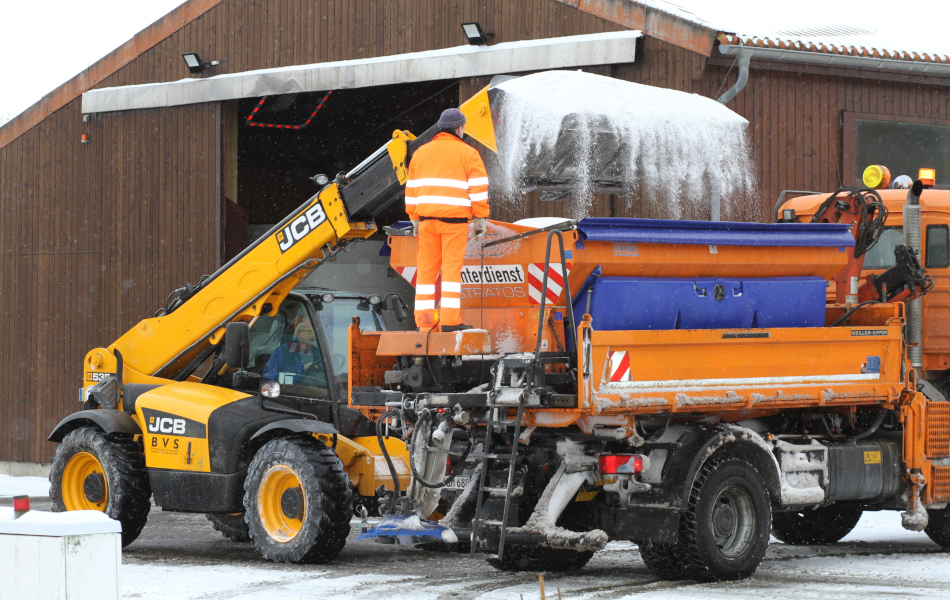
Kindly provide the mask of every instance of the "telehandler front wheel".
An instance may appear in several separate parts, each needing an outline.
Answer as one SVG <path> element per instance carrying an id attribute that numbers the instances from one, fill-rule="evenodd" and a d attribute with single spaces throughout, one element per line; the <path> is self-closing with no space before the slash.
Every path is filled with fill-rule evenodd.
<path id="1" fill-rule="evenodd" d="M 301 436 L 270 441 L 257 452 L 249 467 L 245 485 L 244 503 L 250 536 L 258 551 L 268 560 L 287 563 L 325 563 L 336 557 L 345 545 L 352 513 L 352 494 L 347 476 L 339 459 L 330 448 L 312 438 Z"/>
<path id="2" fill-rule="evenodd" d="M 122 524 L 122 546 L 127 546 L 138 537 L 145 525 L 150 508 L 151 491 L 143 454 L 131 439 L 108 435 L 93 427 L 81 427 L 67 434 L 56 450 L 50 472 L 50 495 L 54 511 L 81 510 L 99 510 Z"/>
<path id="3" fill-rule="evenodd" d="M 250 542 L 249 529 L 245 519 L 244 513 L 230 514 L 209 513 L 205 515 L 211 523 L 214 529 L 219 532 L 228 539 L 235 542 Z"/>

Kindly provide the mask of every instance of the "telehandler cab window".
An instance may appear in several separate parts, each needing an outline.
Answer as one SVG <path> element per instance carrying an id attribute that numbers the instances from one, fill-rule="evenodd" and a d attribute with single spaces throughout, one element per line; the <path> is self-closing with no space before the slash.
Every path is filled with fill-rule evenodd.
<path id="1" fill-rule="evenodd" d="M 886 269 L 895 266 L 895 259 L 894 250 L 896 246 L 904 244 L 904 235 L 901 227 L 888 227 L 884 231 L 876 244 L 870 250 L 866 252 L 863 269 L 867 270 Z"/>
<path id="2" fill-rule="evenodd" d="M 322 397 L 327 395 L 327 377 L 323 358 L 309 314 L 301 303 L 287 300 L 281 307 L 275 317 L 261 316 L 250 331 L 251 353 L 251 370 L 260 374 L 264 381 L 276 381 L 285 385 L 315 388 L 316 395 Z"/>
<path id="3" fill-rule="evenodd" d="M 348 329 L 354 316 L 360 316 L 360 328 L 364 331 L 379 331 L 383 329 L 379 313 L 363 299 L 355 298 L 336 297 L 332 303 L 317 302 L 319 318 L 322 324 L 332 358 L 334 373 L 338 383 L 345 388 L 347 384 L 348 370 Z"/>

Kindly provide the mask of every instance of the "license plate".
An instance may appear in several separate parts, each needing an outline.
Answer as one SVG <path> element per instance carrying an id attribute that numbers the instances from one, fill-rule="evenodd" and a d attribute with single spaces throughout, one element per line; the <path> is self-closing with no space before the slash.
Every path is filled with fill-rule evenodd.
<path id="1" fill-rule="evenodd" d="M 460 476 L 455 478 L 445 486 L 445 489 L 454 490 L 463 490 L 468 484 L 470 480 L 470 477 L 464 477 Z"/>

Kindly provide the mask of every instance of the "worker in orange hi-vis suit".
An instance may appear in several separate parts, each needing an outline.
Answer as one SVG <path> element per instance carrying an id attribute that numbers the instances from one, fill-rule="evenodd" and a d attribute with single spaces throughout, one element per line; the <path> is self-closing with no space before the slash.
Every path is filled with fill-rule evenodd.
<path id="1" fill-rule="evenodd" d="M 415 151 L 410 161 L 405 197 L 406 209 L 413 226 L 413 235 L 418 237 L 415 310 L 416 325 L 422 332 L 441 326 L 441 331 L 455 331 L 471 328 L 461 323 L 461 277 L 467 242 L 469 221 L 474 220 L 474 234 L 479 239 L 485 234 L 490 210 L 488 203 L 488 179 L 484 164 L 476 150 L 462 139 L 466 118 L 459 110 L 454 108 L 443 111 L 438 122 L 441 131 L 430 141 Z M 440 306 L 438 312 L 435 305 L 436 281 L 440 269 L 442 273 Z"/>

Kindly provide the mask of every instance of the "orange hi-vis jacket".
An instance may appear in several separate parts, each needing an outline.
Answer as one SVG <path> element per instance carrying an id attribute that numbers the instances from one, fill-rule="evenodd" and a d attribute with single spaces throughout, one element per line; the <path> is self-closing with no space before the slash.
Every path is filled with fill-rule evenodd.
<path id="1" fill-rule="evenodd" d="M 406 212 L 411 220 L 417 220 L 421 217 L 455 218 L 488 218 L 490 210 L 488 203 L 488 179 L 484 163 L 475 149 L 451 133 L 440 132 L 429 142 L 420 147 L 413 155 L 410 162 L 405 193 Z"/>

